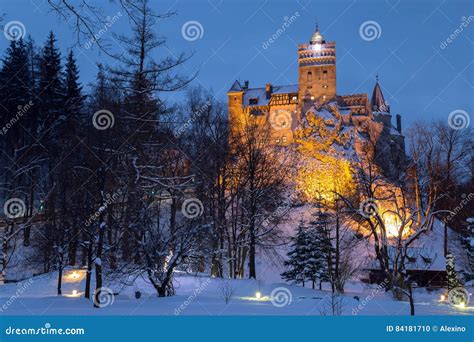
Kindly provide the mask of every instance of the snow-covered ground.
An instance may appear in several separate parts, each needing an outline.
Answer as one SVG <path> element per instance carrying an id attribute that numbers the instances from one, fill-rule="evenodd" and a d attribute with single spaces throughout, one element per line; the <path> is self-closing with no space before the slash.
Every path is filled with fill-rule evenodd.
<path id="1" fill-rule="evenodd" d="M 215 278 L 177 274 L 175 280 L 176 296 L 158 299 L 152 287 L 143 280 L 139 280 L 132 286 L 105 284 L 118 294 L 107 306 L 100 309 L 94 309 L 91 302 L 83 297 L 84 285 L 84 274 L 80 272 L 74 279 L 69 270 L 64 277 L 63 296 L 56 296 L 56 274 L 52 273 L 34 277 L 22 283 L 11 283 L 0 286 L 0 315 L 184 315 L 330 315 L 330 292 L 323 288 L 323 291 L 280 283 L 268 283 L 251 280 L 226 280 L 228 287 L 235 291 L 227 306 L 221 292 L 223 281 Z M 351 283 L 342 297 L 342 311 L 344 315 L 409 315 L 409 303 L 394 301 L 389 294 L 373 286 L 368 287 L 359 283 Z M 429 292 L 424 289 L 417 289 L 415 296 L 416 315 L 474 315 L 473 302 L 465 308 L 455 307 L 446 302 L 439 302 L 441 292 L 435 291 Z M 135 290 L 141 290 L 141 299 L 135 298 Z M 255 297 L 260 288 L 260 301 Z M 275 300 L 269 300 L 273 291 Z"/>

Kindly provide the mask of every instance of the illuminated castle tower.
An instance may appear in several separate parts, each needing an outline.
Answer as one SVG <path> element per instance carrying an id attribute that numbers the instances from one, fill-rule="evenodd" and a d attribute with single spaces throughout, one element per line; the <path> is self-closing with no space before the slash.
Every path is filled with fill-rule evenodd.
<path id="1" fill-rule="evenodd" d="M 299 74 L 299 97 L 300 101 L 311 101 L 318 100 L 324 103 L 326 99 L 333 99 L 336 95 L 336 46 L 335 42 L 326 42 L 320 32 L 317 25 L 316 29 L 309 43 L 299 45 L 298 50 Z"/>

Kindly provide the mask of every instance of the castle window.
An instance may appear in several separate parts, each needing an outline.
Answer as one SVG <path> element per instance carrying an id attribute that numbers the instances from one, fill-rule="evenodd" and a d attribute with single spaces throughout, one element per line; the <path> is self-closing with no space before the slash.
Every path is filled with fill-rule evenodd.
<path id="1" fill-rule="evenodd" d="M 287 137 L 285 136 L 282 137 L 282 142 L 285 143 L 287 142 Z"/>
<path id="2" fill-rule="evenodd" d="M 258 104 L 258 98 L 251 98 L 250 100 L 249 98 L 249 103 L 250 105 L 254 105 Z"/>
<path id="3" fill-rule="evenodd" d="M 308 72 L 307 75 L 307 82 L 311 82 L 312 80 L 312 72 Z"/>
<path id="4" fill-rule="evenodd" d="M 280 139 L 276 138 L 278 139 L 275 139 L 275 143 L 278 144 L 280 143 Z"/>
<path id="5" fill-rule="evenodd" d="M 327 70 L 324 70 L 323 73 L 323 79 L 326 80 L 327 78 Z"/>

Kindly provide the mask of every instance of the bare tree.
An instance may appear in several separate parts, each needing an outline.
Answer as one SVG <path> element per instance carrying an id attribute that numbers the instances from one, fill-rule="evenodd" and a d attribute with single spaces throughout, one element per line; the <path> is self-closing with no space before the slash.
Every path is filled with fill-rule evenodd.
<path id="1" fill-rule="evenodd" d="M 245 262 L 248 256 L 249 278 L 256 278 L 256 247 L 269 248 L 274 247 L 279 234 L 278 225 L 269 225 L 264 228 L 263 223 L 267 217 L 269 212 L 275 212 L 274 220 L 282 213 L 276 210 L 283 201 L 285 185 L 291 174 L 290 152 L 288 148 L 273 145 L 271 138 L 271 130 L 269 125 L 260 126 L 256 122 L 257 118 L 251 117 L 231 142 L 231 147 L 233 163 L 231 173 L 231 183 L 233 188 L 230 190 L 234 197 L 231 212 L 233 219 L 228 235 L 234 254 L 230 258 L 234 264 L 232 268 L 236 275 L 243 276 Z"/>
<path id="2" fill-rule="evenodd" d="M 226 306 L 232 298 L 235 292 L 235 290 L 229 280 L 222 279 L 219 285 L 219 288 L 221 296 L 224 299 Z"/>

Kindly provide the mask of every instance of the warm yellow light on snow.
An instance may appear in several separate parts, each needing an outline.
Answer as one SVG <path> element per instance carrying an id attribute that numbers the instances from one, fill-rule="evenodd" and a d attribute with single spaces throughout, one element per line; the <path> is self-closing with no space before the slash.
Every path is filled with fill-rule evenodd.
<path id="1" fill-rule="evenodd" d="M 66 283 L 76 283 L 81 281 L 85 278 L 86 272 L 85 270 L 81 269 L 76 269 L 74 270 L 66 271 L 63 277 L 63 281 Z"/>
<path id="2" fill-rule="evenodd" d="M 261 298 L 261 292 L 257 291 L 256 294 L 256 296 L 255 296 L 257 300 L 260 300 Z"/>

